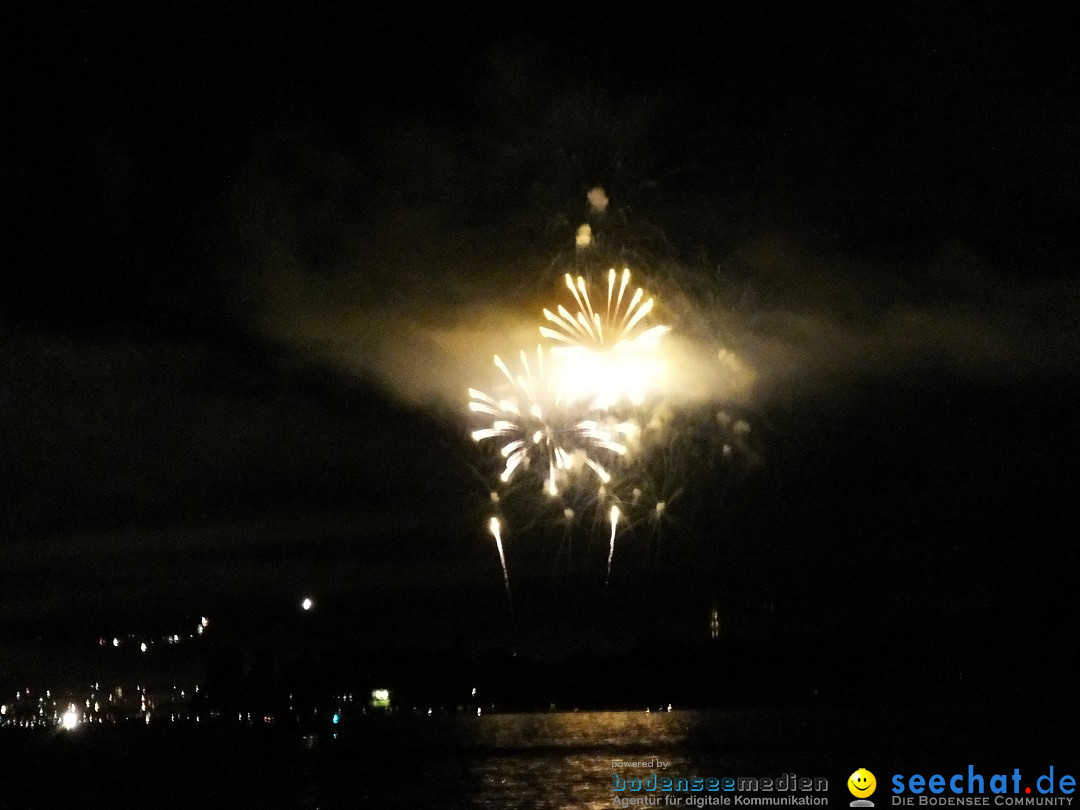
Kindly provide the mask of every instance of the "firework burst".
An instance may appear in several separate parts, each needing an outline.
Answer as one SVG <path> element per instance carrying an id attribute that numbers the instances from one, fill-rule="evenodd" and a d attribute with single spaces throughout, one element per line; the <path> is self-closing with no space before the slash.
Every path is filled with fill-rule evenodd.
<path id="1" fill-rule="evenodd" d="M 575 397 L 592 399 L 597 408 L 607 409 L 626 401 L 636 406 L 642 404 L 663 379 L 663 365 L 658 352 L 660 340 L 671 328 L 665 325 L 649 326 L 646 319 L 654 308 L 654 300 L 639 287 L 629 294 L 630 270 L 625 268 L 620 276 L 612 268 L 608 273 L 606 298 L 603 304 L 594 305 L 588 285 L 582 276 L 565 275 L 565 283 L 578 309 L 573 313 L 561 304 L 553 311 L 543 308 L 543 315 L 548 324 L 539 326 L 540 335 L 554 342 L 552 353 L 562 361 L 562 386 Z"/>
<path id="2" fill-rule="evenodd" d="M 503 442 L 499 451 L 505 462 L 499 479 L 505 484 L 510 482 L 520 470 L 534 471 L 543 478 L 545 490 L 552 496 L 557 495 L 569 477 L 584 468 L 591 469 L 604 484 L 612 477 L 600 459 L 601 455 L 620 457 L 628 453 L 624 438 L 634 435 L 635 426 L 629 422 L 615 423 L 605 418 L 594 403 L 583 404 L 571 393 L 565 395 L 556 375 L 551 375 L 542 347 L 537 347 L 535 362 L 531 363 L 526 352 L 520 352 L 521 371 L 515 375 L 497 354 L 493 360 L 509 388 L 506 396 L 499 399 L 476 389 L 469 389 L 471 411 L 491 418 L 490 425 L 472 432 L 471 437 L 478 442 L 497 440 Z"/>
<path id="3" fill-rule="evenodd" d="M 651 534 L 659 555 L 660 526 L 670 519 L 667 507 L 681 494 L 683 464 L 666 464 L 668 419 L 660 418 L 669 374 L 669 348 L 662 340 L 671 327 L 653 323 L 654 299 L 632 283 L 629 269 L 608 271 L 605 290 L 592 289 L 584 276 L 565 275 L 565 285 L 573 301 L 544 311 L 539 329 L 542 342 L 534 352 L 522 350 L 511 364 L 495 354 L 496 382 L 488 391 L 469 389 L 469 410 L 484 421 L 471 431 L 472 440 L 498 453 L 498 481 L 491 499 L 505 519 L 490 518 L 487 529 L 496 543 L 509 603 L 511 586 L 501 539 L 509 515 L 520 536 L 553 533 L 561 537 L 556 556 L 565 548 L 569 557 L 575 527 L 583 527 L 586 535 L 604 533 L 606 541 L 605 590 L 610 586 L 616 547 L 636 535 Z"/>

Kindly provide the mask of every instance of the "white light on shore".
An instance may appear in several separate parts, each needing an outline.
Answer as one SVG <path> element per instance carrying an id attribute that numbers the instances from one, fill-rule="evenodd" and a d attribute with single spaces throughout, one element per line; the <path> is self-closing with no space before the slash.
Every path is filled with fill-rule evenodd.
<path id="1" fill-rule="evenodd" d="M 309 597 L 305 597 L 301 603 L 301 606 L 304 611 L 310 611 L 314 606 L 314 601 Z"/>

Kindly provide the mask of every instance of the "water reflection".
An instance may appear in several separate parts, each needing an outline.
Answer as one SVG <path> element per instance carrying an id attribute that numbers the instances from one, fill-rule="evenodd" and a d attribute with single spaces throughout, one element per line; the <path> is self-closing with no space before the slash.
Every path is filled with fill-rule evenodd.
<path id="1" fill-rule="evenodd" d="M 1076 752 L 1074 724 L 1047 715 L 924 706 L 855 706 L 849 707 L 765 707 L 712 711 L 452 715 L 386 714 L 338 725 L 339 731 L 303 736 L 288 731 L 208 724 L 197 727 L 81 728 L 78 734 L 0 736 L 0 753 L 9 773 L 20 775 L 25 802 L 7 792 L 4 806 L 76 806 L 66 786 L 77 785 L 82 806 L 142 806 L 151 795 L 159 807 L 229 808 L 255 806 L 329 810 L 333 808 L 596 808 L 613 806 L 612 777 L 648 779 L 653 766 L 613 766 L 613 761 L 663 761 L 655 770 L 673 778 L 799 775 L 842 779 L 861 763 L 904 762 L 910 772 L 925 772 L 949 761 L 1005 761 L 1027 768 L 1012 746 L 1015 739 L 1044 740 L 1026 755 L 1033 770 Z"/>
<path id="2" fill-rule="evenodd" d="M 679 712 L 582 712 L 492 715 L 486 719 L 491 722 L 478 724 L 465 731 L 463 742 L 467 740 L 484 747 L 505 748 L 527 747 L 584 748 L 613 747 L 637 749 L 643 747 L 669 748 L 682 745 L 698 721 L 697 713 Z"/>
<path id="3" fill-rule="evenodd" d="M 651 770 L 613 769 L 613 761 L 664 761 L 668 773 L 683 776 L 693 773 L 707 775 L 729 770 L 736 760 L 727 755 L 685 750 L 702 724 L 716 723 L 720 718 L 692 712 L 584 712 L 570 713 L 485 715 L 481 717 L 455 716 L 420 720 L 398 717 L 362 728 L 320 751 L 321 766 L 316 774 L 315 801 L 307 806 L 344 806 L 348 795 L 352 806 L 523 808 L 596 808 L 612 806 L 612 773 L 648 775 Z M 358 766 L 349 774 L 340 769 L 346 760 Z M 309 802 L 314 794 L 304 791 Z"/>
<path id="4" fill-rule="evenodd" d="M 491 727 L 477 730 L 477 738 L 497 748 L 512 748 L 515 752 L 470 758 L 467 763 L 467 793 L 456 798 L 462 807 L 509 808 L 549 808 L 553 810 L 612 807 L 612 775 L 647 777 L 663 763 L 663 773 L 680 776 L 730 773 L 739 760 L 723 752 L 687 749 L 702 725 L 724 723 L 721 715 L 690 712 L 614 712 L 533 715 L 507 715 L 494 718 Z M 621 763 L 628 761 L 657 763 L 652 767 L 628 768 Z"/>

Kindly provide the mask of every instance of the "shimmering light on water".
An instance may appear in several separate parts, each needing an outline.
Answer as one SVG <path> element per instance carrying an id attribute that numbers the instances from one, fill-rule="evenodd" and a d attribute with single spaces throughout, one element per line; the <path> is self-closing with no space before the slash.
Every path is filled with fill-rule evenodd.
<path id="1" fill-rule="evenodd" d="M 793 773 L 830 779 L 831 803 L 851 801 L 843 784 L 854 762 L 911 761 L 917 756 L 938 762 L 955 758 L 1008 759 L 1022 769 L 1043 767 L 1050 758 L 1064 762 L 1075 749 L 1061 743 L 1076 738 L 1064 717 L 1055 727 L 1047 715 L 956 707 L 834 705 L 814 707 L 747 708 L 704 712 L 685 711 L 583 712 L 522 714 L 380 711 L 326 725 L 316 730 L 219 722 L 185 726 L 168 723 L 112 727 L 82 723 L 77 734 L 30 735 L 25 729 L 0 729 L 0 760 L 9 765 L 4 806 L 131 806 L 229 808 L 254 806 L 329 810 L 333 808 L 490 808 L 494 810 L 591 810 L 614 806 L 613 777 L 648 779 L 652 769 L 615 763 L 654 761 L 656 769 L 671 777 L 774 776 Z M 1028 763 L 1012 747 L 1016 739 L 1024 739 Z M 1039 739 L 1047 742 L 1048 750 L 1035 752 Z"/>

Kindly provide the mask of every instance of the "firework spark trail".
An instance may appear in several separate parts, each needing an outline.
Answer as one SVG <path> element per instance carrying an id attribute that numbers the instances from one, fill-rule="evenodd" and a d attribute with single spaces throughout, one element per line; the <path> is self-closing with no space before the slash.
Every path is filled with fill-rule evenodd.
<path id="1" fill-rule="evenodd" d="M 617 524 L 621 514 L 617 505 L 612 505 L 610 512 L 610 522 L 611 526 L 609 546 L 609 552 L 607 560 L 607 570 L 605 582 L 605 589 L 610 581 L 610 577 L 616 537 Z"/>
<path id="2" fill-rule="evenodd" d="M 579 308 L 575 316 L 560 304 L 554 313 L 545 308 L 543 316 L 558 329 L 540 325 L 540 334 L 562 344 L 564 349 L 575 351 L 600 349 L 637 350 L 654 346 L 659 339 L 671 329 L 665 325 L 655 326 L 637 334 L 633 332 L 654 307 L 654 299 L 650 297 L 643 302 L 645 291 L 638 287 L 624 309 L 622 307 L 630 277 L 629 268 L 624 269 L 616 292 L 616 270 L 609 269 L 606 307 L 603 317 L 593 307 L 584 277 L 573 278 L 569 273 L 565 277 L 565 282 Z"/>
<path id="3" fill-rule="evenodd" d="M 495 364 L 510 385 L 513 392 L 509 398 L 499 400 L 477 389 L 469 389 L 471 411 L 492 417 L 491 426 L 472 431 L 471 437 L 478 442 L 493 439 L 506 439 L 499 452 L 506 461 L 499 480 L 508 484 L 519 468 L 534 466 L 546 470 L 544 488 L 553 497 L 558 494 L 560 483 L 575 470 L 578 461 L 587 466 L 605 483 L 611 479 L 610 473 L 592 454 L 599 449 L 621 457 L 627 453 L 627 445 L 616 440 L 619 434 L 631 435 L 637 427 L 628 422 L 615 425 L 613 430 L 604 429 L 595 419 L 587 418 L 595 408 L 591 405 L 583 405 L 563 396 L 546 372 L 542 347 L 537 347 L 535 372 L 525 351 L 520 353 L 523 374 L 514 375 L 498 354 L 494 359 Z"/>
<path id="4" fill-rule="evenodd" d="M 573 541 L 572 531 L 575 514 L 574 510 L 569 507 L 564 507 L 563 514 L 565 525 L 562 544 L 560 548 L 565 545 L 567 552 L 567 558 L 568 564 L 572 564 Z"/>
<path id="5" fill-rule="evenodd" d="M 664 514 L 667 507 L 666 501 L 662 500 L 658 500 L 655 505 L 654 511 L 655 531 L 655 559 L 659 561 L 661 545 Z"/>
<path id="6" fill-rule="evenodd" d="M 546 308 L 542 312 L 549 325 L 539 326 L 541 336 L 555 342 L 551 352 L 563 361 L 560 371 L 562 388 L 579 398 L 592 398 L 598 407 L 605 410 L 624 400 L 640 406 L 664 372 L 658 355 L 659 339 L 671 329 L 665 325 L 646 327 L 644 320 L 654 309 L 654 300 L 639 287 L 629 297 L 630 270 L 625 268 L 619 277 L 613 267 L 608 274 L 606 304 L 601 310 L 592 303 L 588 285 L 583 277 L 565 276 L 565 283 L 578 307 L 575 315 L 560 304 L 554 312 Z"/>
<path id="7" fill-rule="evenodd" d="M 513 605 L 507 567 L 501 537 L 501 526 L 497 517 L 492 517 L 489 522 L 489 530 L 495 541 L 499 556 L 504 579 L 504 584 L 508 602 L 511 612 L 513 612 Z"/>

